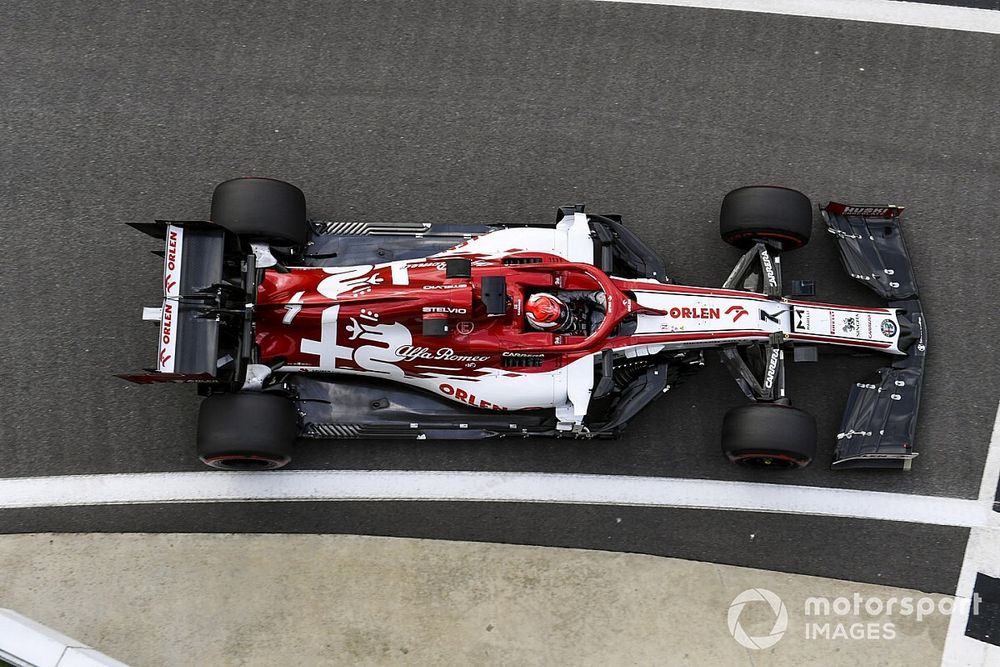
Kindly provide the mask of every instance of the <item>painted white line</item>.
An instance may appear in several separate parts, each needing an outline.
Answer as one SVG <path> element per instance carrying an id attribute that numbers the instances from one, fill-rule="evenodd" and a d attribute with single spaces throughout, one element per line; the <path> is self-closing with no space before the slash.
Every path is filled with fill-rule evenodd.
<path id="1" fill-rule="evenodd" d="M 981 503 L 994 504 L 1000 481 L 1000 406 L 995 419 L 989 448 L 982 478 L 978 497 Z"/>
<path id="2" fill-rule="evenodd" d="M 880 23 L 987 33 L 1000 35 L 1000 12 L 992 10 L 947 6 L 895 0 L 597 0 L 601 1 L 731 10 Z"/>
<path id="3" fill-rule="evenodd" d="M 970 604 L 962 601 L 972 598 L 976 577 L 979 572 L 1000 579 L 1000 514 L 990 511 L 985 526 L 971 528 L 955 596 L 960 599 L 951 617 L 941 664 L 949 666 L 978 666 L 987 667 L 1000 664 L 1000 646 L 992 645 L 964 636 L 970 612 Z M 1000 477 L 1000 408 L 998 408 L 979 494 L 979 504 L 986 509 L 992 509 Z"/>
<path id="4" fill-rule="evenodd" d="M 644 506 L 772 512 L 874 519 L 964 527 L 983 526 L 988 520 L 988 511 L 976 500 L 800 486 L 691 479 L 571 474 L 488 472 L 371 471 L 280 471 L 239 473 L 219 472 L 115 474 L 0 479 L 0 509 L 124 504 L 307 501 L 431 501 L 520 502 Z"/>

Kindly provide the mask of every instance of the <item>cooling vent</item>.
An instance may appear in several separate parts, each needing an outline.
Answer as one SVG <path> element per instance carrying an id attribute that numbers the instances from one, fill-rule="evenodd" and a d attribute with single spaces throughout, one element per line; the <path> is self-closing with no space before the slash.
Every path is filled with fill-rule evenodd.
<path id="1" fill-rule="evenodd" d="M 318 235 L 373 236 L 419 234 L 425 233 L 431 227 L 431 223 L 385 223 L 363 222 L 331 222 L 313 221 L 313 227 Z"/>
<path id="2" fill-rule="evenodd" d="M 503 265 L 509 266 L 514 265 L 535 264 L 542 263 L 543 259 L 534 257 L 510 257 L 502 260 Z"/>
<path id="3" fill-rule="evenodd" d="M 544 358 L 541 354 L 536 356 L 505 356 L 501 358 L 501 366 L 504 368 L 529 368 L 542 366 Z"/>
<path id="4" fill-rule="evenodd" d="M 346 439 L 369 438 L 422 438 L 422 432 L 412 425 L 397 425 L 325 423 L 308 423 L 300 437 L 310 439 Z"/>
<path id="5" fill-rule="evenodd" d="M 362 429 L 361 425 L 351 424 L 342 424 L 331 423 L 327 424 L 308 424 L 302 437 L 311 438 L 356 438 L 361 433 Z"/>

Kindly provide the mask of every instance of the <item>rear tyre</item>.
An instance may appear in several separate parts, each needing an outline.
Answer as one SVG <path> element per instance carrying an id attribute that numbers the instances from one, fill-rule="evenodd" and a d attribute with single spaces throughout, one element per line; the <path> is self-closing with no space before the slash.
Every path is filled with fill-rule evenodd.
<path id="1" fill-rule="evenodd" d="M 775 403 L 753 403 L 732 409 L 724 417 L 722 431 L 722 450 L 730 461 L 749 466 L 767 468 L 801 468 L 809 464 L 816 455 L 816 427 L 814 418 L 809 413 L 793 407 Z"/>
<path id="2" fill-rule="evenodd" d="M 287 182 L 266 178 L 251 177 L 230 180 L 219 184 L 214 191 L 211 208 L 211 221 L 230 231 L 252 241 L 262 241 L 277 245 L 290 245 L 301 246 L 306 243 L 308 230 L 305 199 L 301 190 Z"/>
<path id="3" fill-rule="evenodd" d="M 283 396 L 272 393 L 245 392 L 241 393 L 214 394 L 204 399 L 199 412 L 197 435 L 197 449 L 199 457 L 206 465 L 223 470 L 264 470 L 282 467 L 290 462 L 292 450 L 297 434 L 297 413 L 293 402 Z"/>
<path id="4" fill-rule="evenodd" d="M 804 246 L 810 238 L 812 226 L 812 206 L 810 200 L 802 193 L 792 189 L 773 186 L 748 186 L 731 191 L 723 199 L 720 215 L 720 233 L 724 241 L 742 249 L 748 249 L 759 241 L 767 240 L 780 242 L 782 250 L 792 250 Z"/>

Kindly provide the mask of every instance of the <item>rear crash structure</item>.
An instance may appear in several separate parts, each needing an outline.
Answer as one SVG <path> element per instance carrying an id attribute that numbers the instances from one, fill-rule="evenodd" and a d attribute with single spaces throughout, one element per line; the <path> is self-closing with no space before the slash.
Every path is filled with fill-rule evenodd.
<path id="1" fill-rule="evenodd" d="M 582 206 L 560 208 L 554 224 L 418 223 L 401 225 L 307 221 L 304 195 L 292 185 L 266 178 L 228 180 L 215 190 L 210 222 L 161 221 L 132 225 L 164 241 L 163 302 L 144 310 L 144 318 L 159 321 L 157 367 L 121 377 L 137 382 L 193 382 L 205 397 L 199 417 L 198 453 L 208 465 L 229 469 L 275 468 L 288 463 L 296 438 L 366 438 L 615 437 L 640 410 L 703 364 L 705 349 L 716 349 L 751 403 L 729 412 L 723 425 L 723 451 L 732 461 L 768 467 L 807 465 L 815 456 L 815 422 L 786 396 L 784 366 L 787 360 L 812 360 L 822 346 L 845 346 L 884 354 L 888 365 L 851 389 L 833 466 L 909 468 L 926 344 L 925 324 L 899 224 L 900 208 L 826 204 L 820 215 L 837 238 L 846 270 L 888 301 L 882 308 L 816 303 L 809 281 L 792 281 L 788 295 L 782 281 L 782 255 L 809 241 L 814 208 L 803 194 L 784 188 L 754 186 L 737 189 L 724 198 L 720 222 L 722 237 L 745 252 L 720 289 L 678 285 L 668 278 L 664 262 L 615 216 L 587 214 Z M 572 327 L 541 330 L 527 322 L 526 300 L 540 292 L 564 298 Z"/>

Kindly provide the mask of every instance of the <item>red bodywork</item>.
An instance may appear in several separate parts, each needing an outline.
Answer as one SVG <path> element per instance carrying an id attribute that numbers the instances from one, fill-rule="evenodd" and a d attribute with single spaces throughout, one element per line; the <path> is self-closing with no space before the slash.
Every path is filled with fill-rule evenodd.
<path id="1" fill-rule="evenodd" d="M 674 332 L 640 336 L 608 338 L 618 323 L 631 312 L 665 316 L 665 312 L 641 306 L 629 293 L 632 289 L 721 297 L 768 300 L 763 296 L 749 293 L 637 282 L 609 277 L 591 265 L 571 263 L 553 255 L 527 253 L 515 255 L 518 260 L 541 259 L 538 263 L 506 264 L 498 259 L 474 259 L 473 278 L 444 278 L 444 261 L 419 260 L 372 266 L 336 268 L 297 268 L 285 273 L 267 271 L 259 288 L 255 319 L 256 337 L 264 364 L 284 360 L 286 365 L 303 371 L 318 370 L 369 373 L 378 364 L 395 366 L 407 377 L 476 377 L 486 368 L 518 366 L 517 374 L 551 371 L 581 357 L 609 348 L 622 348 L 631 345 L 711 339 L 742 339 L 767 336 L 760 330 L 726 331 L 715 334 Z M 600 290 L 608 296 L 604 322 L 589 336 L 570 336 L 530 330 L 523 314 L 524 298 L 533 291 Z M 489 316 L 481 298 L 482 280 L 488 276 L 505 276 L 509 304 L 505 315 Z M 445 336 L 423 336 L 423 317 L 449 317 L 449 333 Z M 359 349 L 372 347 L 372 340 L 380 344 L 386 355 L 358 354 Z M 504 360 L 527 356 L 533 357 L 533 365 L 504 364 Z M 337 348 L 334 363 L 322 359 L 321 351 Z M 385 374 L 399 376 L 399 372 L 385 366 Z M 324 316 L 329 328 L 324 337 Z"/>

